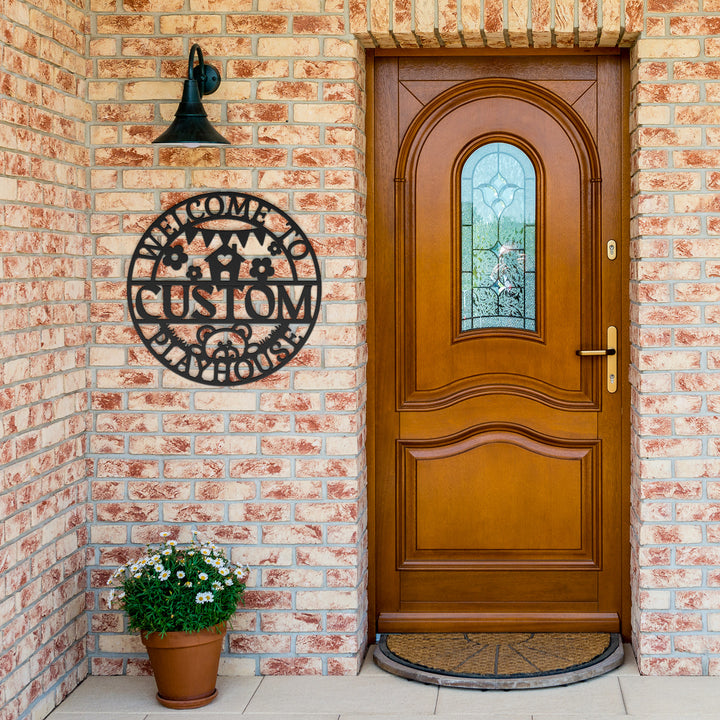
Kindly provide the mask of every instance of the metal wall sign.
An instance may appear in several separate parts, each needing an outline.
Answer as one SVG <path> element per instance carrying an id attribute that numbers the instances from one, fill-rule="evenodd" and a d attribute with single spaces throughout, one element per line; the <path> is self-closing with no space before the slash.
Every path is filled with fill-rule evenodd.
<path id="1" fill-rule="evenodd" d="M 304 345 L 318 317 L 321 294 L 320 264 L 307 237 L 289 215 L 265 200 L 240 192 L 222 191 L 195 195 L 166 210 L 152 222 L 137 245 L 130 264 L 127 286 L 127 295 L 132 321 L 145 346 L 162 364 L 179 375 L 199 383 L 218 386 L 242 385 L 266 377 L 290 361 Z"/>

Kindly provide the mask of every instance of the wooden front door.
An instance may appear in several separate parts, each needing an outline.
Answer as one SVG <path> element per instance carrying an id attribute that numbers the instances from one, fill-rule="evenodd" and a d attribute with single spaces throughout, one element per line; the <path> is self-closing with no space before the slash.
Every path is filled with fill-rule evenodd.
<path id="1" fill-rule="evenodd" d="M 375 616 L 378 632 L 485 630 L 618 630 L 628 574 L 623 407 L 627 398 L 623 370 L 628 362 L 624 317 L 623 200 L 623 74 L 621 57 L 615 53 L 564 56 L 375 56 L 373 64 L 373 193 L 371 267 L 374 511 Z"/>

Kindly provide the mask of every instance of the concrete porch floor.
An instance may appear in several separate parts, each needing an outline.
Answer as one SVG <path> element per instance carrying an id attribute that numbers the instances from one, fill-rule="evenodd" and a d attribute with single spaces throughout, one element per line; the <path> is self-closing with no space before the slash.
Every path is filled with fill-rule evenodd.
<path id="1" fill-rule="evenodd" d="M 497 691 L 461 690 L 424 685 L 389 675 L 375 666 L 369 652 L 360 675 L 353 677 L 280 677 L 219 677 L 218 698 L 206 708 L 181 711 L 165 709 L 156 702 L 154 679 L 145 677 L 89 677 L 49 716 L 49 720 L 161 720 L 172 717 L 205 720 L 445 720 L 460 720 L 470 717 L 482 720 L 589 720 L 651 719 L 696 720 L 720 717 L 720 677 L 640 677 L 630 646 L 625 645 L 626 655 L 623 666 L 602 677 L 564 687 L 533 690 Z"/>

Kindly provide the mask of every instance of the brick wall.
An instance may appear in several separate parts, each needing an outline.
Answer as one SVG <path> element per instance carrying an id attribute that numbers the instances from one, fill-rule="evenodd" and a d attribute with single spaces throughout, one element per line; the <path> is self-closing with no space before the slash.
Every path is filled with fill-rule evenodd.
<path id="1" fill-rule="evenodd" d="M 720 4 L 713 0 L 679 0 L 673 3 L 648 1 L 644 37 L 633 50 L 632 181 L 631 317 L 633 409 L 633 465 L 632 508 L 634 635 L 642 672 L 650 674 L 720 674 L 720 445 L 717 437 L 720 432 L 720 313 L 717 306 L 720 299 L 720 61 Z"/>
<path id="2" fill-rule="evenodd" d="M 81 3 L 61 2 L 41 4 L 19 1 L 3 3 L 0 13 L 0 401 L 0 673 L 0 717 L 7 720 L 23 717 L 42 717 L 86 675 L 85 571 L 87 494 L 85 438 L 87 416 L 86 367 L 89 254 L 86 127 L 87 121 L 85 39 L 87 18 Z"/>
<path id="3" fill-rule="evenodd" d="M 364 55 L 361 46 L 632 46 L 632 87 L 631 243 L 633 640 L 643 672 L 655 674 L 720 674 L 720 392 L 718 344 L 720 256 L 720 57 L 718 0 L 646 0 L 643 4 L 554 2 L 410 2 L 318 0 L 92 0 L 87 7 L 59 1 L 40 7 L 17 0 L 3 4 L 0 85 L 0 328 L 3 439 L 0 448 L 0 555 L 1 705 L 4 719 L 44 715 L 84 674 L 84 563 L 89 568 L 90 666 L 94 674 L 146 673 L 145 655 L 125 629 L 123 616 L 104 607 L 104 582 L 112 568 L 164 530 L 183 540 L 196 528 L 253 567 L 247 606 L 237 617 L 223 660 L 223 673 L 354 673 L 362 654 L 366 624 L 365 303 Z M 141 233 L 160 211 L 187 195 L 221 188 L 257 193 L 290 213 L 313 241 L 323 271 L 321 320 L 295 361 L 258 383 L 239 389 L 215 389 L 186 382 L 153 359 L 139 341 L 128 316 L 124 292 L 129 260 Z M 223 74 L 223 85 L 204 105 L 231 145 L 222 149 L 178 149 L 150 145 L 175 113 L 190 45 L 195 40 Z M 91 476 L 88 517 L 86 468 Z"/>
<path id="4" fill-rule="evenodd" d="M 225 547 L 235 560 L 253 567 L 247 601 L 228 636 L 223 673 L 356 673 L 366 636 L 365 347 L 363 279 L 365 220 L 363 57 L 357 43 L 345 31 L 344 3 L 316 0 L 247 3 L 168 0 L 134 0 L 131 13 L 119 1 L 93 1 L 90 96 L 96 112 L 91 131 L 94 251 L 91 317 L 93 338 L 90 353 L 93 422 L 89 451 L 93 469 L 92 672 L 102 674 L 148 672 L 146 656 L 137 639 L 124 633 L 124 616 L 104 608 L 102 588 L 110 570 L 145 542 L 156 541 L 161 529 L 187 541 L 193 528 Z M 265 379 L 239 388 L 217 389 L 184 380 L 162 366 L 145 350 L 130 322 L 125 297 L 129 258 L 143 231 L 158 213 L 186 196 L 224 188 L 257 194 L 288 212 L 310 238 L 320 261 L 323 285 L 321 315 L 309 340 L 292 362 Z M 200 43 L 205 60 L 221 69 L 222 85 L 203 102 L 211 120 L 233 144 L 226 148 L 181 149 L 150 145 L 176 112 L 191 41 Z"/>

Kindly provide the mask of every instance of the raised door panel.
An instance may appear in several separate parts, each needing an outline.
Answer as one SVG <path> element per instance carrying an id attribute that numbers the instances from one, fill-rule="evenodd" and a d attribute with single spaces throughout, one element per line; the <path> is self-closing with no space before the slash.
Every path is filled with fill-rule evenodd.
<path id="1" fill-rule="evenodd" d="M 597 533 L 599 506 L 595 499 L 600 447 L 597 441 L 571 441 L 534 437 L 511 430 L 488 428 L 463 438 L 428 441 L 402 441 L 398 442 L 400 490 L 404 500 L 398 521 L 400 527 L 399 568 L 432 570 L 442 567 L 488 568 L 508 567 L 597 568 L 599 563 Z"/>
<path id="2" fill-rule="evenodd" d="M 406 137 L 407 157 L 401 156 L 399 171 L 405 182 L 398 200 L 400 254 L 407 260 L 400 272 L 399 360 L 401 408 L 438 408 L 480 394 L 502 393 L 531 396 L 558 408 L 598 409 L 601 385 L 595 368 L 576 357 L 575 349 L 588 346 L 599 323 L 597 303 L 592 302 L 597 288 L 597 233 L 593 211 L 594 189 L 598 165 L 591 138 L 571 107 L 541 88 L 522 82 L 483 81 L 456 87 L 438 98 L 411 127 Z M 463 331 L 459 281 L 463 264 L 460 174 L 471 152 L 497 142 L 518 148 L 534 165 L 536 177 L 536 233 L 533 262 L 536 273 L 536 321 L 533 329 L 497 328 Z M 510 183 L 498 175 L 489 190 L 503 195 Z"/>

